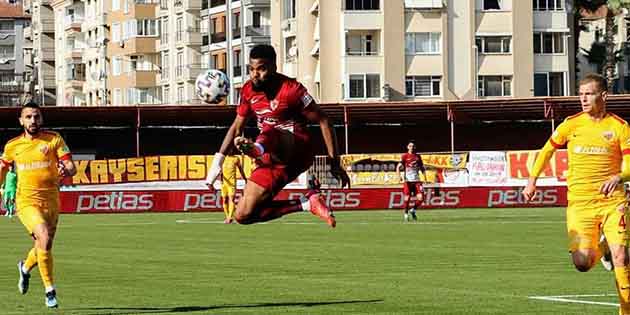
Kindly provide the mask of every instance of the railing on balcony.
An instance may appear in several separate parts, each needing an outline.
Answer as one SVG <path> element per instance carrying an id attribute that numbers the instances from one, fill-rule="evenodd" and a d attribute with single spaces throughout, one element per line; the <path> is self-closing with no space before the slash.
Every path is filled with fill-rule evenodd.
<path id="1" fill-rule="evenodd" d="M 270 36 L 271 34 L 271 27 L 266 25 L 262 26 L 263 25 L 259 26 L 246 26 L 245 31 L 245 36 Z"/>
<path id="2" fill-rule="evenodd" d="M 217 33 L 212 33 L 210 34 L 211 42 L 214 43 L 218 42 L 222 42 L 226 40 L 226 33 L 224 32 L 215 32 Z"/>
<path id="3" fill-rule="evenodd" d="M 70 16 L 65 16 L 64 20 L 64 24 L 66 28 L 68 28 L 72 26 L 72 24 L 82 23 L 84 19 L 84 17 L 83 16 L 73 15 L 68 15 Z"/>
<path id="4" fill-rule="evenodd" d="M 135 0 L 134 3 L 137 4 L 158 4 L 159 2 L 159 0 Z"/>

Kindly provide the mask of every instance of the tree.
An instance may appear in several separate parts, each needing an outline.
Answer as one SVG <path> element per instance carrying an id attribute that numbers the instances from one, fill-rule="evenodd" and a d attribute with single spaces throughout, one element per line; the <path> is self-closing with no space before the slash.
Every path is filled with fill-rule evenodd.
<path id="1" fill-rule="evenodd" d="M 616 44 L 614 40 L 614 36 L 616 27 L 616 16 L 626 10 L 630 9 L 630 0 L 575 0 L 575 6 L 576 22 L 585 14 L 593 14 L 600 10 L 604 9 L 606 13 L 606 24 L 604 37 L 605 59 L 604 65 L 602 69 L 604 75 L 608 83 L 608 90 L 612 91 L 615 75 L 615 69 L 616 65 L 619 60 L 619 50 L 616 49 Z M 595 55 L 602 52 L 591 51 L 594 49 L 602 49 L 594 45 L 588 55 Z M 578 40 L 579 28 L 576 28 L 576 43 Z"/>

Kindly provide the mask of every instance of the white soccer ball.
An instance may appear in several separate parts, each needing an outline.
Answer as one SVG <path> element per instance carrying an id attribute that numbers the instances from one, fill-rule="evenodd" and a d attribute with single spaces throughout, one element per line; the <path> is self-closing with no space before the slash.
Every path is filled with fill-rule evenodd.
<path id="1" fill-rule="evenodd" d="M 226 74 L 221 71 L 214 69 L 209 70 L 205 71 L 198 75 L 195 82 L 196 92 L 199 98 L 204 102 L 208 104 L 215 104 L 220 102 L 222 98 L 228 96 L 230 83 Z"/>

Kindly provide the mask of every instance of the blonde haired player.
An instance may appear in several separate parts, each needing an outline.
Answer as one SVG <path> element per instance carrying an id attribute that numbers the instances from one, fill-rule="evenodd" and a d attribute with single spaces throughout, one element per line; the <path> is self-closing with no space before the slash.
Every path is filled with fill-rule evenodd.
<path id="1" fill-rule="evenodd" d="M 50 309 L 58 306 L 53 278 L 53 267 L 52 246 L 57 227 L 60 204 L 59 195 L 59 181 L 66 176 L 72 176 L 77 172 L 70 152 L 62 137 L 55 132 L 41 130 L 43 119 L 41 111 L 38 105 L 34 103 L 28 103 L 21 108 L 19 120 L 24 129 L 24 133 L 8 142 L 5 147 L 0 163 L 0 177 L 3 181 L 6 173 L 12 164 L 15 168 L 18 179 L 16 198 L 17 215 L 34 240 L 34 246 L 29 252 L 25 261 L 18 261 L 19 277 L 18 288 L 20 293 L 25 294 L 29 288 L 30 270 L 37 265 L 46 291 L 45 303 Z"/>
<path id="2" fill-rule="evenodd" d="M 611 252 L 620 304 L 619 314 L 626 315 L 630 314 L 630 265 L 627 251 L 630 235 L 627 226 L 627 203 L 621 183 L 630 179 L 630 128 L 627 122 L 615 115 L 606 111 L 607 85 L 603 77 L 590 73 L 579 82 L 579 94 L 582 112 L 567 118 L 557 128 L 540 152 L 533 167 L 529 181 L 522 193 L 527 200 L 532 200 L 536 191 L 536 181 L 556 149 L 567 145 L 569 164 L 567 183 L 568 187 L 568 206 L 566 211 L 569 246 L 574 266 L 581 272 L 589 271 L 604 254 L 606 242 Z M 602 232 L 607 240 L 600 245 L 599 240 Z"/>
<path id="3" fill-rule="evenodd" d="M 226 217 L 224 223 L 229 224 L 233 222 L 234 218 L 235 202 L 235 198 L 237 187 L 237 168 L 240 173 L 241 177 L 246 180 L 246 177 L 244 172 L 242 159 L 240 155 L 234 155 L 234 151 L 232 148 L 231 152 L 225 158 L 222 167 L 222 179 L 221 192 L 223 209 Z"/>

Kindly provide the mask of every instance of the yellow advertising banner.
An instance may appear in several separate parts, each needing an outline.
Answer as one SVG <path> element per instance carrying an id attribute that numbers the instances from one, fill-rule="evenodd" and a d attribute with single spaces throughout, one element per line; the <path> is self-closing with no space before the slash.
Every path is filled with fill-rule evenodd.
<path id="1" fill-rule="evenodd" d="M 92 184 L 107 184 L 133 182 L 158 181 L 193 180 L 198 180 L 205 179 L 208 168 L 211 166 L 213 155 L 191 155 L 187 156 L 153 156 L 134 158 L 99 160 L 79 160 L 74 162 L 77 168 L 77 174 L 72 177 L 72 182 L 67 184 L 81 185 Z M 244 166 L 246 174 L 251 173 L 252 164 L 249 158 L 245 158 Z"/>
<path id="2" fill-rule="evenodd" d="M 396 172 L 396 167 L 400 160 L 402 154 L 350 154 L 341 157 L 341 163 L 343 168 L 348 170 L 352 185 L 401 185 L 400 174 Z M 465 169 L 468 153 L 459 153 L 457 154 L 421 154 L 422 159 L 424 164 L 427 169 L 426 178 L 421 178 L 423 181 L 432 183 L 439 182 L 438 172 L 443 169 Z"/>

